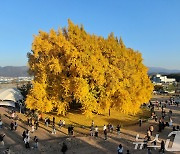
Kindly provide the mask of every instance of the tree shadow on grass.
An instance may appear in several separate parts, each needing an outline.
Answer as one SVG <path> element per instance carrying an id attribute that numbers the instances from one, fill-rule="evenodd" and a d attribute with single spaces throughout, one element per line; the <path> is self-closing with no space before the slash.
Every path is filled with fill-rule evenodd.
<path id="1" fill-rule="evenodd" d="M 122 127 L 127 126 L 135 125 L 138 124 L 140 117 L 143 121 L 144 122 L 145 122 L 149 119 L 150 115 L 150 111 L 146 109 L 143 109 L 143 110 L 135 115 L 124 115 L 125 117 L 121 119 L 108 117 L 109 118 L 105 118 L 105 119 L 107 122 L 108 123 L 112 123 L 110 124 L 116 125 L 120 124 Z M 133 118 L 136 117 L 136 120 Z"/>
<path id="2" fill-rule="evenodd" d="M 53 136 L 49 133 L 49 138 L 40 140 L 39 143 L 39 149 L 35 150 L 26 150 L 22 141 L 22 137 L 20 137 L 17 133 L 16 136 L 9 129 L 7 130 L 9 134 L 7 134 L 12 140 L 16 142 L 16 144 L 17 145 L 12 144 L 8 144 L 8 146 L 15 146 L 13 150 L 16 150 L 16 153 L 21 154 L 32 154 L 30 153 L 37 154 L 41 154 L 39 153 L 47 154 L 51 153 L 56 154 L 62 153 L 61 152 L 62 143 L 64 142 L 68 145 L 68 149 L 67 154 L 77 153 L 80 154 L 89 154 L 96 153 L 100 154 L 109 153 L 109 154 L 113 153 L 117 153 L 117 147 L 120 143 L 123 144 L 124 150 L 125 153 L 127 149 L 130 149 L 130 152 L 134 154 L 138 153 L 138 154 L 142 152 L 137 150 L 138 151 L 132 150 L 134 149 L 134 145 L 127 139 L 120 139 L 113 137 L 111 138 L 113 139 L 108 138 L 108 140 L 104 142 L 103 135 L 102 133 L 98 139 L 87 137 L 83 137 L 86 135 L 85 134 L 78 137 L 71 137 L 67 136 L 61 137 L 57 136 Z M 18 148 L 20 148 L 17 144 L 22 145 L 21 149 Z M 78 134 L 82 131 L 77 130 Z M 145 151 L 141 151 L 144 152 L 143 154 L 147 152 Z M 9 125 L 5 126 L 9 128 Z M 92 139 L 92 142 L 88 141 Z"/>

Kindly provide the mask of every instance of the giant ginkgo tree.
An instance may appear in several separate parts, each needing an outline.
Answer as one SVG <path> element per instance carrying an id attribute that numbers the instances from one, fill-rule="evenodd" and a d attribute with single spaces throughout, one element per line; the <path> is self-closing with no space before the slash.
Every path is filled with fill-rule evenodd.
<path id="1" fill-rule="evenodd" d="M 68 27 L 60 29 L 56 31 L 52 29 L 49 33 L 41 31 L 40 30 L 39 35 L 35 36 L 32 45 L 32 50 L 28 54 L 29 71 L 34 75 L 33 85 L 26 99 L 26 104 L 29 109 L 34 109 L 43 112 L 49 112 L 53 110 L 57 110 L 57 114 L 65 114 L 70 107 L 71 102 L 81 104 L 81 109 L 85 114 L 90 115 L 93 113 L 102 113 L 112 108 L 121 112 L 134 114 L 138 112 L 142 103 L 149 101 L 153 88 L 150 80 L 147 74 L 147 67 L 144 66 L 141 53 L 125 46 L 121 38 L 117 39 L 112 32 L 107 38 L 87 33 L 82 26 L 75 25 L 68 19 Z"/>

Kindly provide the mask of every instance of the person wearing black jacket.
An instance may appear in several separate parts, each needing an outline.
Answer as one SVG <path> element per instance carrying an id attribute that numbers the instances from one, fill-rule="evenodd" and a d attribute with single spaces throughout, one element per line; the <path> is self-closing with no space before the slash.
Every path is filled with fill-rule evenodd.
<path id="1" fill-rule="evenodd" d="M 160 148 L 159 152 L 162 152 L 164 154 L 165 148 L 165 142 L 162 140 L 161 144 L 161 148 Z"/>
<path id="2" fill-rule="evenodd" d="M 24 130 L 22 135 L 23 139 L 23 142 L 26 136 L 26 131 Z"/>
<path id="3" fill-rule="evenodd" d="M 63 154 L 65 154 L 68 149 L 66 144 L 63 142 L 63 145 L 61 151 Z"/>
<path id="4" fill-rule="evenodd" d="M 3 140 L 5 136 L 5 134 L 0 134 L 0 142 L 4 147 L 4 141 Z"/>
<path id="5" fill-rule="evenodd" d="M 10 129 L 13 130 L 14 129 L 14 125 L 13 120 L 10 125 Z"/>

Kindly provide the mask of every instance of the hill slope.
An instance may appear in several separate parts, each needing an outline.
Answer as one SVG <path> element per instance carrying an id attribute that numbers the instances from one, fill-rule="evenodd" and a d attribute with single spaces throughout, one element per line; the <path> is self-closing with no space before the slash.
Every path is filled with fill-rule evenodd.
<path id="1" fill-rule="evenodd" d="M 28 67 L 26 66 L 7 66 L 3 67 L 0 67 L 0 76 L 7 77 L 28 77 L 29 75 L 27 71 L 28 71 Z"/>
<path id="2" fill-rule="evenodd" d="M 28 67 L 26 66 L 9 66 L 1 67 L 0 65 L 0 76 L 7 77 L 16 77 L 25 76 L 23 77 L 29 76 L 28 72 L 26 71 L 28 71 Z M 157 67 L 149 67 L 149 69 L 148 73 L 151 74 L 158 74 L 156 73 L 165 74 L 173 74 L 180 73 L 180 70 L 171 70 L 163 68 Z"/>
<path id="3" fill-rule="evenodd" d="M 180 73 L 180 70 L 172 70 L 159 67 L 149 67 L 149 69 L 148 73 L 151 74 L 158 74 L 156 73 L 165 74 L 169 74 Z"/>

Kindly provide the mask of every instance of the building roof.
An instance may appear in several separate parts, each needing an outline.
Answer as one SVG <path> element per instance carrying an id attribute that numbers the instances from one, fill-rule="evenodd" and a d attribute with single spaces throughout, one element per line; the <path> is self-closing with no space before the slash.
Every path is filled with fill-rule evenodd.
<path id="1" fill-rule="evenodd" d="M 0 89 L 0 101 L 9 101 L 18 102 L 18 101 L 23 99 L 23 97 L 20 92 L 17 88 L 3 88 L 5 89 Z"/>
<path id="2" fill-rule="evenodd" d="M 15 108 L 15 102 L 11 101 L 0 101 L 0 106 L 10 106 Z"/>

